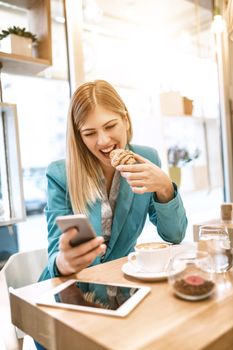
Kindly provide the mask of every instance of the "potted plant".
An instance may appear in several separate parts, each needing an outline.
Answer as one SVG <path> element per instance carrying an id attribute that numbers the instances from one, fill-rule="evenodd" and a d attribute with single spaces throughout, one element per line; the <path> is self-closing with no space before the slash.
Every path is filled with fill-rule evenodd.
<path id="1" fill-rule="evenodd" d="M 181 181 L 181 167 L 185 166 L 186 164 L 199 157 L 200 153 L 200 149 L 195 149 L 195 151 L 191 153 L 188 149 L 184 147 L 180 147 L 176 145 L 169 148 L 167 153 L 168 157 L 169 170 L 169 174 L 171 178 L 177 185 L 179 188 Z"/>
<path id="2" fill-rule="evenodd" d="M 28 31 L 24 28 L 16 27 L 18 26 L 12 26 L 14 27 L 10 27 L 6 30 L 2 30 L 1 34 L 0 32 L 1 51 L 9 53 L 22 55 L 27 56 L 32 56 L 32 50 L 33 46 L 37 41 L 38 40 L 35 34 L 33 34 L 29 31 Z"/>

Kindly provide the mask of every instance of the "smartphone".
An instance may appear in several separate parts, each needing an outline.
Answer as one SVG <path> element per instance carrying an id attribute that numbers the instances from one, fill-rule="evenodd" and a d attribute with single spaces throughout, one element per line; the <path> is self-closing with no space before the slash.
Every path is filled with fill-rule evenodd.
<path id="1" fill-rule="evenodd" d="M 74 247 L 80 244 L 88 241 L 96 237 L 98 237 L 97 236 L 93 228 L 89 222 L 86 216 L 82 214 L 75 214 L 77 215 L 58 216 L 56 219 L 56 223 L 63 233 L 64 232 L 72 227 L 77 228 L 78 232 L 79 231 L 75 237 L 70 240 L 70 244 L 73 248 Z"/>

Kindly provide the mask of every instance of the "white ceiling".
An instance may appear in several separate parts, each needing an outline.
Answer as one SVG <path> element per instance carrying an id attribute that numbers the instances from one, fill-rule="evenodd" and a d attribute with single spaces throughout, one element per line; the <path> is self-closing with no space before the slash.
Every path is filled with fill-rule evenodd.
<path id="1" fill-rule="evenodd" d="M 155 32 L 159 33 L 160 31 L 170 33 L 170 36 L 174 36 L 179 35 L 181 31 L 186 30 L 190 32 L 190 34 L 203 31 L 203 30 L 208 29 L 212 20 L 212 0 L 74 0 L 77 1 L 82 1 L 84 9 L 87 4 L 97 4 L 103 15 L 103 22 L 115 21 L 116 22 L 123 21 L 128 24 L 135 25 L 141 27 L 151 29 Z M 53 11 L 62 17 L 62 0 L 52 0 Z M 99 23 L 100 26 L 105 26 L 103 23 Z"/>
<path id="2" fill-rule="evenodd" d="M 103 17 L 127 22 L 132 24 L 151 27 L 157 30 L 164 30 L 165 26 L 169 30 L 173 31 L 180 28 L 190 30 L 196 30 L 198 25 L 200 30 L 205 29 L 212 19 L 212 6 L 213 0 L 74 0 L 77 1 L 82 1 L 84 7 L 88 4 L 96 3 L 103 13 Z M 51 0 L 53 8 L 53 13 L 61 16 L 63 15 L 62 2 L 61 0 Z"/>
<path id="3" fill-rule="evenodd" d="M 196 39 L 197 35 L 199 40 L 203 46 L 207 45 L 204 37 L 212 22 L 212 0 L 75 0 L 82 1 L 84 10 L 88 4 L 95 4 L 102 12 L 102 18 L 100 22 L 95 24 L 106 33 L 117 35 L 121 38 L 133 25 L 137 31 L 149 33 L 155 37 L 163 36 L 165 38 L 173 40 L 181 35 L 185 31 Z M 57 15 L 62 16 L 62 0 L 52 0 L 53 9 L 53 13 L 57 13 Z"/>
<path id="4" fill-rule="evenodd" d="M 172 42 L 175 44 L 177 40 L 181 40 L 181 36 L 185 33 L 189 34 L 190 40 L 194 48 L 198 46 L 199 56 L 205 57 L 212 55 L 210 47 L 210 41 L 209 36 L 212 19 L 212 0 L 83 0 L 83 5 L 92 3 L 94 1 L 102 11 L 102 19 L 98 25 L 106 33 L 117 35 L 123 37 L 128 32 L 138 33 L 139 37 L 143 35 L 144 39 L 153 42 Z M 134 29 L 131 28 L 133 25 Z"/>
<path id="5" fill-rule="evenodd" d="M 212 17 L 211 10 L 204 7 L 196 6 L 200 1 L 190 0 L 110 0 L 95 0 L 103 11 L 104 16 L 107 16 L 146 26 L 152 27 L 158 30 L 165 27 L 174 31 L 174 28 L 181 28 L 194 29 L 198 26 L 205 26 L 207 22 L 210 22 Z M 210 2 L 210 0 L 205 0 L 206 4 Z"/>

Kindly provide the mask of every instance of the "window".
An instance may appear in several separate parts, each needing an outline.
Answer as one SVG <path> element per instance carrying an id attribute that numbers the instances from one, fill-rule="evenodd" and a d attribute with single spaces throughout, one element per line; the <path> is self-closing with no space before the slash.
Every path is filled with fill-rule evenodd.
<path id="1" fill-rule="evenodd" d="M 15 105 L 1 103 L 0 106 L 0 225 L 11 224 L 24 219 L 25 213 L 23 201 L 22 184 L 22 177 L 20 155 L 19 147 L 18 126 L 16 109 Z"/>
<path id="2" fill-rule="evenodd" d="M 52 65 L 37 75 L 31 76 L 7 74 L 2 73 L 2 80 L 3 98 L 4 102 L 9 102 L 17 105 L 19 142 L 22 168 L 23 195 L 23 199 L 27 216 L 27 220 L 17 225 L 19 245 L 20 250 L 37 248 L 47 245 L 47 232 L 45 218 L 43 211 L 46 204 L 46 182 L 45 171 L 50 162 L 65 157 L 65 141 L 66 119 L 70 97 L 70 92 L 67 69 L 67 56 L 63 7 L 63 0 L 51 0 L 51 8 L 52 50 Z M 27 28 L 27 13 L 15 7 L 7 6 L 0 1 L 0 29 L 4 29 L 14 25 Z M 1 156 L 0 161 L 1 182 L 0 201 L 6 202 L 7 190 L 7 178 L 3 160 L 4 160 L 3 138 L 0 134 L 0 152 Z M 4 211 L 5 213 L 10 210 L 5 205 Z"/>

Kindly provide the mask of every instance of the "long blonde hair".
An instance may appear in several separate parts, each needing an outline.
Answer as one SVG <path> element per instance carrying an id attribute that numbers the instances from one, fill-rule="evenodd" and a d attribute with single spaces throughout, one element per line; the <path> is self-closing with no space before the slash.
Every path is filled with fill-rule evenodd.
<path id="1" fill-rule="evenodd" d="M 132 126 L 128 111 L 124 103 L 119 95 L 113 87 L 107 82 L 103 80 L 94 80 L 96 81 L 84 83 L 74 93 L 72 97 L 69 110 L 67 123 L 66 146 L 66 168 L 68 189 L 72 207 L 74 213 L 82 213 L 87 214 L 87 207 L 102 197 L 101 186 L 101 182 L 102 172 L 99 161 L 88 149 L 81 138 L 80 132 L 80 128 L 88 114 L 94 110 L 97 105 L 105 108 L 110 111 L 115 112 L 123 118 L 127 117 L 129 124 L 129 128 L 127 132 L 127 143 L 132 139 Z"/>

